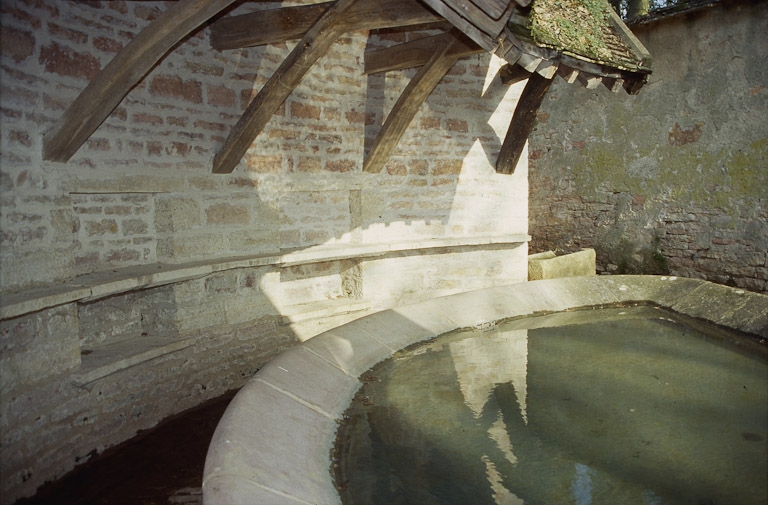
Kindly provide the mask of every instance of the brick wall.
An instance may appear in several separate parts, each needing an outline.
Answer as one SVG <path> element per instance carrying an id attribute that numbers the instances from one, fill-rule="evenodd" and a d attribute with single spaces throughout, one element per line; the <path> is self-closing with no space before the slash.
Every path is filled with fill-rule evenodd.
<path id="1" fill-rule="evenodd" d="M 605 89 L 590 90 L 556 80 L 540 110 L 538 126 L 530 139 L 530 197 L 532 250 L 595 248 L 599 270 L 608 273 L 658 273 L 700 278 L 762 292 L 768 291 L 768 175 L 766 160 L 768 145 L 768 74 L 764 63 L 768 18 L 765 8 L 751 2 L 724 2 L 693 14 L 663 19 L 632 28 L 652 54 L 654 72 L 640 94 L 631 97 L 622 92 L 614 95 Z"/>
<path id="2" fill-rule="evenodd" d="M 514 176 L 497 175 L 492 168 L 521 87 L 504 87 L 495 76 L 499 63 L 486 54 L 459 61 L 421 108 L 381 174 L 362 173 L 365 153 L 415 69 L 363 76 L 364 51 L 428 34 L 352 32 L 344 36 L 321 58 L 271 119 L 231 175 L 211 174 L 212 159 L 248 104 L 293 47 L 294 42 L 230 51 L 211 50 L 205 26 L 184 39 L 147 74 L 67 163 L 42 160 L 43 136 L 102 67 L 168 6 L 167 2 L 129 1 L 71 2 L 11 0 L 0 3 L 2 44 L 0 62 L 0 280 L 2 296 L 34 297 L 74 288 L 94 278 L 124 282 L 126 287 L 6 318 L 0 324 L 0 363 L 3 373 L 0 425 L 3 503 L 31 493 L 46 480 L 56 478 L 97 452 L 154 425 L 161 419 L 240 385 L 271 356 L 322 327 L 345 322 L 343 316 L 299 330 L 283 317 L 303 305 L 353 301 L 373 310 L 441 294 L 521 281 L 526 279 L 526 247 L 504 239 L 527 234 L 527 162 L 521 162 Z M 408 243 L 409 250 L 368 258 L 344 257 L 287 266 L 260 262 L 267 255 L 332 245 L 355 247 Z M 147 287 L 148 272 L 213 265 L 208 271 Z M 172 350 L 133 362 L 134 350 L 152 350 L 156 341 Z M 279 7 L 281 3 L 257 2 L 237 7 L 232 13 Z M 456 246 L 429 249 L 432 239 L 455 240 Z M 104 355 L 108 370 L 86 381 Z M 253 265 L 226 267 L 232 258 L 251 258 Z M 461 241 L 479 238 L 481 246 L 462 246 Z"/>

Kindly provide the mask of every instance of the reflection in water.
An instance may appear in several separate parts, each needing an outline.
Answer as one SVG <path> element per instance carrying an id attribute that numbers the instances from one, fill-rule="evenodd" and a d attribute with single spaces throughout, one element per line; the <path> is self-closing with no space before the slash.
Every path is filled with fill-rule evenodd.
<path id="1" fill-rule="evenodd" d="M 748 342 L 706 333 L 669 320 L 669 315 L 647 307 L 632 309 L 618 317 L 618 310 L 600 311 L 602 323 L 585 322 L 583 313 L 569 313 L 567 325 L 553 327 L 551 318 L 499 325 L 494 331 L 453 333 L 405 353 L 376 367 L 358 396 L 339 431 L 337 482 L 343 482 L 342 498 L 346 504 L 468 504 L 508 505 L 559 504 L 592 505 L 611 503 L 650 505 L 713 503 L 746 504 L 767 503 L 768 373 L 764 348 L 751 349 Z"/>

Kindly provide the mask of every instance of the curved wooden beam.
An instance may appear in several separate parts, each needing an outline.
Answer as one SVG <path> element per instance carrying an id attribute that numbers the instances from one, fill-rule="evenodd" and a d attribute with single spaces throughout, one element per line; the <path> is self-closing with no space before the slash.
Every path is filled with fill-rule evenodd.
<path id="1" fill-rule="evenodd" d="M 293 91 L 310 68 L 348 28 L 343 21 L 347 11 L 357 0 L 338 0 L 333 6 L 326 10 L 308 31 L 278 68 L 249 105 L 214 158 L 213 165 L 213 173 L 224 174 L 232 172 L 255 139 L 278 108 Z"/>
<path id="2" fill-rule="evenodd" d="M 80 94 L 43 138 L 43 159 L 53 161 L 68 161 L 72 156 L 103 122 L 134 86 L 180 41 L 191 32 L 237 0 L 181 0 L 170 7 L 143 30 L 113 58 Z"/>
<path id="3" fill-rule="evenodd" d="M 499 154 L 495 169 L 497 173 L 513 174 L 526 142 L 533 128 L 538 110 L 546 94 L 552 83 L 552 78 L 549 79 L 534 71 L 529 77 L 518 102 Z"/>
<path id="4" fill-rule="evenodd" d="M 454 51 L 454 47 L 460 44 L 458 33 L 452 31 L 452 40 L 442 46 L 439 50 L 435 51 L 431 57 L 411 80 L 396 102 L 373 143 L 370 153 L 364 162 L 363 171 L 371 173 L 378 173 L 387 161 L 421 105 L 440 81 L 460 57 L 458 52 Z"/>

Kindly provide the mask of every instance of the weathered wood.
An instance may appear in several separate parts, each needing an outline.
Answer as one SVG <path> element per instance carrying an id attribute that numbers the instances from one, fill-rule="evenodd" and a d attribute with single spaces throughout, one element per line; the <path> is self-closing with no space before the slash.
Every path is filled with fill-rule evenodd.
<path id="1" fill-rule="evenodd" d="M 428 4 L 434 8 L 433 3 L 442 3 L 447 5 L 455 12 L 476 27 L 495 40 L 501 34 L 515 6 L 512 2 L 505 2 L 504 10 L 496 17 L 492 16 L 485 12 L 483 8 L 477 6 L 476 3 L 469 0 L 423 0 Z"/>
<path id="2" fill-rule="evenodd" d="M 422 0 L 437 13 L 448 21 L 455 27 L 468 36 L 487 51 L 491 52 L 495 52 L 498 47 L 498 42 L 496 37 L 488 34 L 476 26 L 441 0 Z"/>
<path id="3" fill-rule="evenodd" d="M 553 80 L 548 79 L 535 72 L 530 75 L 528 82 L 522 92 L 514 113 L 499 154 L 496 165 L 496 173 L 513 174 L 527 140 L 533 128 L 538 110 Z"/>
<path id="4" fill-rule="evenodd" d="M 301 38 L 312 25 L 334 2 L 324 2 L 316 4 L 275 9 L 222 18 L 211 25 L 211 45 L 214 49 L 223 50 L 277 43 Z M 378 0 L 359 0 L 341 21 L 343 31 L 379 29 L 418 25 L 443 21 L 443 18 L 432 12 L 415 0 L 392 0 L 385 2 Z"/>
<path id="5" fill-rule="evenodd" d="M 530 77 L 530 72 L 518 65 L 513 65 L 507 64 L 500 68 L 499 75 L 502 83 L 508 85 L 513 85 Z"/>
<path id="6" fill-rule="evenodd" d="M 567 83 L 572 84 L 578 79 L 579 71 L 570 67 L 564 65 L 560 65 L 558 68 L 557 75 L 564 79 Z"/>
<path id="7" fill-rule="evenodd" d="M 439 35 L 421 38 L 410 42 L 372 51 L 365 52 L 364 74 L 370 74 L 423 66 L 437 50 L 441 49 L 444 45 L 452 43 L 457 37 L 451 33 L 445 33 Z M 451 49 L 450 55 L 459 58 L 486 52 L 485 50 L 467 37 L 461 35 Z"/>
<path id="8" fill-rule="evenodd" d="M 603 78 L 600 76 L 587 74 L 582 72 L 580 72 L 577 79 L 580 83 L 588 89 L 594 89 L 600 86 Z"/>
<path id="9" fill-rule="evenodd" d="M 305 34 L 301 40 L 282 63 L 249 105 L 214 158 L 213 173 L 231 173 L 254 140 L 275 112 L 295 88 L 314 63 L 325 54 L 338 37 L 346 31 L 345 25 L 341 21 L 346 16 L 349 9 L 358 0 L 339 0 L 327 10 Z"/>
<path id="10" fill-rule="evenodd" d="M 623 88 L 623 80 L 614 78 L 604 77 L 602 80 L 602 84 L 606 86 L 611 92 L 616 93 Z"/>
<path id="11" fill-rule="evenodd" d="M 72 156 L 103 122 L 128 93 L 157 63 L 175 45 L 188 34 L 234 2 L 236 0 L 183 0 L 174 4 L 145 28 L 112 59 L 86 87 L 46 134 L 43 139 L 43 158 L 52 161 L 68 161 Z"/>
<path id="12" fill-rule="evenodd" d="M 499 19 L 506 11 L 511 3 L 510 0 L 471 0 L 473 4 L 477 5 L 481 9 L 489 16 L 494 19 Z"/>
<path id="13" fill-rule="evenodd" d="M 559 61 L 549 60 L 543 60 L 537 67 L 535 71 L 544 77 L 548 79 L 552 79 L 556 74 L 559 65 Z"/>
<path id="14" fill-rule="evenodd" d="M 454 38 L 452 42 L 443 46 L 440 50 L 435 52 L 409 83 L 396 102 L 373 143 L 370 153 L 364 162 L 363 170 L 370 173 L 378 173 L 387 161 L 421 105 L 440 81 L 455 63 L 458 58 L 451 54 L 453 46 L 458 43 L 458 38 Z"/>

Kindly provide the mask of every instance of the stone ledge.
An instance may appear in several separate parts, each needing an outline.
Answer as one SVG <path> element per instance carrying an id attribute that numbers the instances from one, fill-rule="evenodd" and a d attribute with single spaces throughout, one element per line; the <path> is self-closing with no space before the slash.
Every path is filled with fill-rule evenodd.
<path id="1" fill-rule="evenodd" d="M 9 319 L 55 306 L 78 301 L 88 301 L 134 290 L 160 286 L 207 276 L 213 273 L 242 268 L 265 266 L 285 267 L 347 259 L 362 259 L 385 256 L 393 253 L 413 251 L 427 252 L 447 248 L 478 248 L 490 245 L 520 245 L 529 241 L 530 237 L 524 233 L 506 236 L 485 237 L 447 238 L 372 244 L 329 244 L 271 254 L 245 257 L 223 258 L 180 264 L 155 264 L 135 266 L 83 275 L 63 284 L 1 295 L 0 320 Z"/>
<path id="2" fill-rule="evenodd" d="M 91 350 L 83 351 L 80 368 L 71 377 L 74 386 L 83 387 L 97 380 L 130 367 L 173 352 L 192 346 L 195 342 L 195 338 L 176 339 L 143 337 L 125 339 L 112 343 L 100 346 Z"/>
<path id="3" fill-rule="evenodd" d="M 203 479 L 203 505 L 302 503 L 339 505 L 341 501 L 332 480 L 330 454 L 335 440 L 337 424 L 360 385 L 359 377 L 377 363 L 388 358 L 400 349 L 462 327 L 490 324 L 502 319 L 577 308 L 626 303 L 648 303 L 715 324 L 729 327 L 768 339 L 768 296 L 693 279 L 649 276 L 585 276 L 536 281 L 463 293 L 375 313 L 321 334 L 281 354 L 261 369 L 235 397 L 219 423 L 208 450 Z M 311 375 L 307 370 L 311 361 Z"/>

